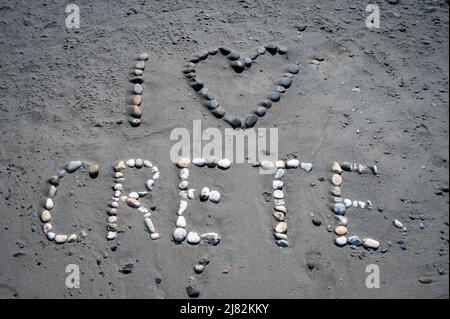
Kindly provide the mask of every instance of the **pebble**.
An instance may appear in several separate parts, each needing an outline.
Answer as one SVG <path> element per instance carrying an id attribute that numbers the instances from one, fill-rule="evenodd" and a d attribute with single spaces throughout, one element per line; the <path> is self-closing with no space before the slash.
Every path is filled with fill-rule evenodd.
<path id="1" fill-rule="evenodd" d="M 145 68 L 145 62 L 143 61 L 138 61 L 135 66 L 135 69 L 144 70 Z"/>
<path id="2" fill-rule="evenodd" d="M 128 167 L 133 168 L 135 167 L 135 160 L 133 159 L 129 159 L 125 162 Z"/>
<path id="3" fill-rule="evenodd" d="M 223 118 L 226 122 L 230 124 L 233 128 L 240 128 L 242 125 L 241 120 L 233 115 L 226 113 L 225 114 Z"/>
<path id="4" fill-rule="evenodd" d="M 187 193 L 187 197 L 192 200 L 193 199 L 195 198 L 194 191 L 195 193 L 195 189 L 189 189 Z"/>
<path id="5" fill-rule="evenodd" d="M 216 109 L 219 105 L 219 103 L 215 100 L 209 100 L 206 102 L 206 106 L 209 110 L 213 110 Z"/>
<path id="6" fill-rule="evenodd" d="M 109 216 L 107 220 L 108 223 L 116 223 L 117 221 L 117 217 L 115 216 Z"/>
<path id="7" fill-rule="evenodd" d="M 349 237 L 348 238 L 348 244 L 351 245 L 356 246 L 360 246 L 364 243 L 363 242 L 358 236 L 351 236 Z"/>
<path id="8" fill-rule="evenodd" d="M 134 127 L 136 127 L 140 126 L 141 122 L 141 120 L 137 118 L 133 118 L 129 120 L 130 124 Z"/>
<path id="9" fill-rule="evenodd" d="M 341 196 L 341 188 L 337 186 L 334 186 L 331 190 L 331 192 L 333 195 L 338 197 Z"/>
<path id="10" fill-rule="evenodd" d="M 288 51 L 287 47 L 282 46 L 278 48 L 278 53 L 281 54 L 286 54 Z"/>
<path id="11" fill-rule="evenodd" d="M 317 226 L 321 226 L 322 222 L 321 220 L 314 218 L 312 220 L 313 225 Z"/>
<path id="12" fill-rule="evenodd" d="M 284 175 L 284 169 L 280 168 L 278 169 L 277 169 L 274 175 L 274 179 L 278 180 L 282 178 Z"/>
<path id="13" fill-rule="evenodd" d="M 335 173 L 332 177 L 332 184 L 336 186 L 340 186 L 342 183 L 342 177 L 340 175 L 336 174 Z"/>
<path id="14" fill-rule="evenodd" d="M 144 223 L 146 227 L 150 234 L 152 234 L 156 232 L 155 226 L 154 225 L 150 218 L 146 217 L 144 219 Z"/>
<path id="15" fill-rule="evenodd" d="M 267 109 L 265 107 L 261 106 L 260 106 L 256 108 L 254 112 L 257 116 L 262 117 L 266 114 Z"/>
<path id="16" fill-rule="evenodd" d="M 229 159 L 225 158 L 223 159 L 222 159 L 217 162 L 217 166 L 222 169 L 228 169 L 231 165 L 231 163 Z"/>
<path id="17" fill-rule="evenodd" d="M 40 218 L 43 223 L 46 223 L 50 221 L 52 216 L 51 217 L 51 213 L 47 210 L 43 210 L 41 214 Z"/>
<path id="18" fill-rule="evenodd" d="M 134 89 L 133 90 L 135 94 L 141 95 L 143 92 L 143 87 L 139 84 L 138 83 L 134 85 Z"/>
<path id="19" fill-rule="evenodd" d="M 210 244 L 214 246 L 215 246 L 220 243 L 221 237 L 219 234 L 210 232 L 212 233 L 207 233 L 203 234 L 199 237 L 202 237 L 200 238 L 206 241 Z"/>
<path id="20" fill-rule="evenodd" d="M 72 234 L 67 237 L 67 242 L 73 242 L 78 240 L 78 236 L 76 234 Z"/>
<path id="21" fill-rule="evenodd" d="M 176 226 L 182 228 L 186 228 L 187 224 L 185 217 L 181 215 L 182 216 L 178 216 L 176 223 Z"/>
<path id="22" fill-rule="evenodd" d="M 194 272 L 198 274 L 202 273 L 204 271 L 205 267 L 204 265 L 196 264 L 194 267 Z"/>
<path id="23" fill-rule="evenodd" d="M 403 224 L 398 220 L 396 218 L 393 222 L 395 226 L 395 227 L 399 228 L 403 228 Z"/>
<path id="24" fill-rule="evenodd" d="M 282 222 L 278 223 L 275 227 L 275 232 L 280 233 L 286 233 L 287 231 L 288 226 L 286 222 Z"/>
<path id="25" fill-rule="evenodd" d="M 152 168 L 153 166 L 153 165 L 150 161 L 146 160 L 143 161 L 144 166 L 148 168 Z"/>
<path id="26" fill-rule="evenodd" d="M 335 231 L 335 233 L 339 236 L 343 236 L 347 235 L 348 231 L 346 227 L 344 226 L 339 226 L 337 227 L 336 227 L 334 231 Z"/>
<path id="27" fill-rule="evenodd" d="M 285 162 L 281 160 L 279 160 L 275 162 L 275 166 L 277 169 L 280 168 L 285 168 Z"/>
<path id="28" fill-rule="evenodd" d="M 160 177 L 160 172 L 158 171 L 156 172 L 155 173 L 152 177 L 153 180 L 158 180 Z"/>
<path id="29" fill-rule="evenodd" d="M 249 128 L 253 127 L 256 123 L 258 119 L 258 116 L 254 114 L 251 114 L 246 118 L 244 122 L 245 128 Z"/>
<path id="30" fill-rule="evenodd" d="M 266 48 L 265 47 L 261 47 L 259 48 L 258 48 L 257 52 L 262 55 L 263 54 L 265 54 L 266 50 Z"/>
<path id="31" fill-rule="evenodd" d="M 119 272 L 123 273 L 124 274 L 128 274 L 132 272 L 134 267 L 134 264 L 132 263 L 127 263 L 129 264 L 122 265 L 119 270 Z"/>
<path id="32" fill-rule="evenodd" d="M 284 198 L 284 194 L 282 190 L 277 190 L 279 189 L 273 191 L 273 197 L 276 199 L 282 199 Z"/>
<path id="33" fill-rule="evenodd" d="M 183 241 L 186 237 L 186 230 L 183 228 L 176 228 L 173 233 L 173 237 L 175 241 L 179 243 Z"/>
<path id="34" fill-rule="evenodd" d="M 145 61 L 149 59 L 149 54 L 147 53 L 140 53 L 138 56 L 138 60 Z"/>
<path id="35" fill-rule="evenodd" d="M 278 211 L 277 211 L 273 213 L 273 216 L 277 221 L 281 222 L 285 221 L 285 213 Z"/>
<path id="36" fill-rule="evenodd" d="M 190 159 L 188 158 L 184 158 L 180 159 L 177 165 L 180 168 L 189 168 L 190 164 Z"/>
<path id="37" fill-rule="evenodd" d="M 299 72 L 300 68 L 301 67 L 297 64 L 289 64 L 287 71 L 292 74 L 297 74 Z"/>
<path id="38" fill-rule="evenodd" d="M 205 159 L 201 158 L 197 158 L 193 159 L 192 163 L 197 166 L 200 167 L 202 167 L 206 165 L 206 163 Z"/>
<path id="39" fill-rule="evenodd" d="M 281 180 L 273 180 L 272 185 L 273 183 L 273 189 L 282 189 L 284 184 Z"/>
<path id="40" fill-rule="evenodd" d="M 140 207 L 140 203 L 137 199 L 131 198 L 127 198 L 126 203 L 131 207 L 136 208 Z"/>
<path id="41" fill-rule="evenodd" d="M 79 169 L 82 165 L 82 162 L 80 161 L 71 161 L 66 165 L 65 169 L 68 173 L 72 173 Z"/>
<path id="42" fill-rule="evenodd" d="M 50 223 L 45 223 L 43 226 L 43 231 L 46 235 L 47 234 L 52 230 L 52 224 Z"/>
<path id="43" fill-rule="evenodd" d="M 192 245 L 196 245 L 200 243 L 201 239 L 198 233 L 196 232 L 189 232 L 187 236 L 187 242 Z"/>
<path id="44" fill-rule="evenodd" d="M 48 210 L 51 210 L 54 206 L 53 200 L 51 198 L 47 198 L 44 205 L 44 208 Z"/>
<path id="45" fill-rule="evenodd" d="M 277 52 L 278 48 L 275 44 L 269 43 L 271 44 L 268 44 L 264 46 L 268 52 L 272 54 L 273 55 L 275 55 Z"/>
<path id="46" fill-rule="evenodd" d="M 260 162 L 260 167 L 265 170 L 274 170 L 275 168 L 275 166 L 273 162 L 266 160 L 264 160 Z"/>
<path id="47" fill-rule="evenodd" d="M 431 278 L 425 277 L 421 277 L 418 279 L 420 283 L 425 284 L 431 284 L 433 282 Z"/>
<path id="48" fill-rule="evenodd" d="M 352 206 L 352 202 L 351 200 L 346 198 L 346 199 L 343 200 L 343 203 L 346 208 L 350 208 Z"/>
<path id="49" fill-rule="evenodd" d="M 90 164 L 89 171 L 89 175 L 91 178 L 95 178 L 98 177 L 99 173 L 99 165 L 95 164 L 91 165 Z"/>
<path id="50" fill-rule="evenodd" d="M 209 200 L 214 203 L 218 203 L 220 200 L 221 196 L 219 192 L 215 190 L 214 190 L 209 193 Z"/>
<path id="51" fill-rule="evenodd" d="M 56 235 L 54 232 L 48 232 L 47 235 L 48 240 L 53 241 L 55 239 Z"/>
<path id="52" fill-rule="evenodd" d="M 131 192 L 128 196 L 129 198 L 138 199 L 139 199 L 140 196 L 139 195 L 137 192 Z"/>
<path id="53" fill-rule="evenodd" d="M 236 52 L 231 52 L 231 53 L 227 55 L 227 58 L 232 61 L 234 61 L 239 60 L 240 56 L 240 54 Z"/>
<path id="54" fill-rule="evenodd" d="M 189 169 L 185 168 L 184 168 L 180 170 L 180 172 L 179 176 L 180 180 L 184 181 L 188 179 L 189 177 Z"/>
<path id="55" fill-rule="evenodd" d="M 186 287 L 186 291 L 189 297 L 192 298 L 198 298 L 200 295 L 200 291 L 196 288 L 191 285 L 190 285 Z"/>
<path id="56" fill-rule="evenodd" d="M 186 210 L 188 205 L 187 202 L 188 201 L 182 200 L 180 202 L 178 213 L 178 215 L 180 215 Z"/>
<path id="57" fill-rule="evenodd" d="M 286 168 L 298 168 L 298 167 L 300 164 L 299 160 L 295 159 L 291 159 L 286 162 Z"/>
<path id="58" fill-rule="evenodd" d="M 107 240 L 112 240 L 117 236 L 117 232 L 109 231 L 107 234 Z"/>
<path id="59" fill-rule="evenodd" d="M 232 61 L 230 64 L 230 65 L 234 70 L 235 72 L 240 73 L 245 69 L 245 65 L 240 61 Z"/>
<path id="60" fill-rule="evenodd" d="M 57 186 L 59 185 L 59 177 L 55 175 L 53 176 L 52 176 L 48 179 L 48 183 L 56 187 Z"/>
<path id="61" fill-rule="evenodd" d="M 340 215 L 344 215 L 346 210 L 345 205 L 342 203 L 335 203 L 334 208 L 333 210 L 335 214 Z"/>
<path id="62" fill-rule="evenodd" d="M 273 92 L 269 95 L 269 99 L 274 102 L 278 102 L 279 101 L 281 97 L 281 93 L 277 92 Z"/>
<path id="63" fill-rule="evenodd" d="M 121 172 L 124 171 L 127 167 L 124 161 L 119 161 L 115 167 L 114 166 L 114 170 L 117 172 Z"/>
<path id="64" fill-rule="evenodd" d="M 307 172 L 310 172 L 312 170 L 313 166 L 311 163 L 302 163 L 301 162 L 300 167 L 303 169 Z"/>
<path id="65" fill-rule="evenodd" d="M 250 67 L 252 64 L 253 59 L 251 57 L 247 57 L 244 59 L 244 63 L 246 67 Z"/>
<path id="66" fill-rule="evenodd" d="M 140 169 L 143 167 L 143 161 L 140 159 L 136 159 L 135 162 L 135 168 Z"/>
<path id="67" fill-rule="evenodd" d="M 160 236 L 159 233 L 155 232 L 151 234 L 150 237 L 152 240 L 156 240 L 159 239 Z"/>
<path id="68" fill-rule="evenodd" d="M 184 180 L 180 182 L 178 186 L 179 189 L 182 190 L 186 190 L 188 187 L 189 186 L 189 182 L 186 180 Z"/>
<path id="69" fill-rule="evenodd" d="M 201 191 L 200 195 L 200 199 L 204 201 L 205 201 L 209 198 L 210 192 L 209 188 L 208 187 L 204 187 Z"/>
<path id="70" fill-rule="evenodd" d="M 58 244 L 62 244 L 66 242 L 67 240 L 67 235 L 65 235 L 59 234 L 55 236 L 54 241 Z"/>
<path id="71" fill-rule="evenodd" d="M 123 189 L 123 185 L 119 183 L 115 183 L 117 184 L 114 184 L 113 189 L 116 191 L 122 191 Z"/>
<path id="72" fill-rule="evenodd" d="M 154 187 L 155 181 L 152 179 L 148 179 L 150 180 L 147 180 L 146 184 L 146 188 L 150 191 L 152 191 L 153 187 Z"/>
<path id="73" fill-rule="evenodd" d="M 338 220 L 338 224 L 344 226 L 346 226 L 348 223 L 348 218 L 344 216 L 338 215 L 336 215 L 336 217 Z"/>
<path id="74" fill-rule="evenodd" d="M 342 237 L 337 237 L 335 240 L 336 245 L 339 246 L 343 246 L 347 244 L 347 238 L 344 236 L 340 236 Z"/>
<path id="75" fill-rule="evenodd" d="M 380 245 L 381 244 L 377 241 L 373 239 L 368 238 L 364 238 L 363 241 L 363 245 L 365 248 L 378 249 Z"/>
<path id="76" fill-rule="evenodd" d="M 281 248 L 285 248 L 289 247 L 289 242 L 286 240 L 277 240 L 276 242 L 279 247 Z"/>
<path id="77" fill-rule="evenodd" d="M 292 82 L 292 78 L 288 77 L 283 77 L 278 81 L 280 82 L 278 82 L 280 86 L 282 86 L 287 89 L 288 88 L 291 86 Z"/>

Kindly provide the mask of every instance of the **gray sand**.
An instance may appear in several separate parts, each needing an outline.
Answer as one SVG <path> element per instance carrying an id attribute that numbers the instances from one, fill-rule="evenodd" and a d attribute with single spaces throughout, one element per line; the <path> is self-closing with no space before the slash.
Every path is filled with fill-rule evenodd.
<path id="1" fill-rule="evenodd" d="M 380 1 L 381 25 L 377 31 L 365 28 L 365 5 L 358 1 L 270 1 L 80 1 L 81 27 L 76 31 L 65 28 L 65 4 L 52 1 L 0 1 L 0 248 L 0 298 L 187 298 L 185 287 L 191 275 L 203 298 L 448 298 L 449 285 L 448 272 L 448 192 L 440 193 L 438 188 L 448 186 L 448 1 Z M 285 177 L 291 249 L 279 249 L 272 238 L 272 204 L 265 201 L 262 193 L 271 191 L 271 175 L 261 175 L 249 165 L 236 165 L 226 171 L 193 168 L 191 182 L 196 190 L 205 185 L 222 192 L 220 205 L 195 203 L 188 208 L 188 221 L 200 231 L 219 231 L 223 240 L 217 247 L 176 245 L 170 240 L 178 206 L 178 171 L 169 159 L 171 129 L 178 127 L 192 128 L 192 120 L 201 118 L 203 127 L 227 128 L 228 124 L 213 117 L 190 88 L 181 71 L 188 57 L 203 49 L 224 45 L 243 53 L 272 41 L 290 48 L 288 56 L 264 56 L 249 70 L 239 75 L 230 70 L 220 54 L 202 63 L 198 71 L 228 109 L 244 117 L 272 86 L 272 81 L 286 63 L 298 61 L 303 67 L 282 99 L 256 125 L 279 128 L 279 156 L 285 159 L 294 156 L 315 166 L 310 174 L 298 169 Z M 124 230 L 113 243 L 105 239 L 105 208 L 112 195 L 112 164 L 119 159 L 138 158 L 152 159 L 161 169 L 161 180 L 146 205 L 157 207 L 153 219 L 162 238 L 152 242 L 139 213 L 122 205 L 119 211 L 119 221 Z M 336 247 L 326 226 L 333 223 L 332 212 L 327 208 L 329 183 L 318 178 L 330 176 L 330 164 L 335 160 L 379 165 L 380 177 L 351 175 L 344 187 L 344 192 L 355 198 L 372 200 L 375 210 L 355 210 L 350 214 L 351 230 L 380 240 L 387 252 Z M 71 159 L 89 160 L 101 164 L 101 175 L 94 181 L 82 172 L 64 177 L 53 208 L 54 224 L 65 233 L 87 230 L 89 236 L 81 242 L 58 246 L 46 240 L 38 217 L 47 185 L 45 180 Z M 141 127 L 131 128 L 125 111 L 130 95 L 129 72 L 139 52 L 148 52 L 151 58 L 146 64 Z M 81 288 L 69 289 L 64 286 L 67 264 L 78 264 L 81 271 Z M 366 289 L 366 265 L 380 265 L 381 288 Z M 135 172 L 127 175 L 126 187 L 130 190 L 141 190 L 146 177 Z M 191 267 L 206 253 L 212 259 L 204 272 L 197 276 Z M 391 224 L 394 218 L 401 220 L 408 229 L 406 236 Z M 132 274 L 119 273 L 119 266 L 134 263 Z M 311 214 L 322 221 L 320 228 L 312 224 Z M 421 276 L 433 279 L 431 285 L 418 282 Z M 314 58 L 324 60 L 317 66 L 308 62 Z M 160 284 L 154 283 L 157 276 L 163 278 Z M 119 242 L 118 250 L 110 251 Z"/>

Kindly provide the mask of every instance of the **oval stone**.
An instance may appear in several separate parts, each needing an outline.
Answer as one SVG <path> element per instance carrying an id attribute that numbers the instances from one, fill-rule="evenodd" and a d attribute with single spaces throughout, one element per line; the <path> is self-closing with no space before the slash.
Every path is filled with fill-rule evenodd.
<path id="1" fill-rule="evenodd" d="M 187 234 L 185 229 L 183 228 L 176 228 L 173 233 L 173 238 L 176 242 L 180 243 L 185 240 Z"/>

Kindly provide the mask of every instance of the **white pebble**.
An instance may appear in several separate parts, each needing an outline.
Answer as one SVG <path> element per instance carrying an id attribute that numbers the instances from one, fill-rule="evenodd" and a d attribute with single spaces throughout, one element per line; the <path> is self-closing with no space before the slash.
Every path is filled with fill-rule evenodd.
<path id="1" fill-rule="evenodd" d="M 107 233 L 107 237 L 105 237 L 109 240 L 112 240 L 116 237 L 117 233 L 117 232 L 110 231 Z"/>
<path id="2" fill-rule="evenodd" d="M 217 164 L 219 168 L 224 169 L 228 169 L 231 165 L 231 163 L 229 159 L 225 158 L 220 160 L 219 160 Z"/>
<path id="3" fill-rule="evenodd" d="M 158 180 L 160 177 L 160 172 L 158 171 L 156 172 L 155 172 L 152 178 L 154 180 Z"/>
<path id="4" fill-rule="evenodd" d="M 201 191 L 200 195 L 200 199 L 203 200 L 207 200 L 209 198 L 210 192 L 209 188 L 208 187 L 204 187 Z"/>
<path id="5" fill-rule="evenodd" d="M 396 227 L 399 228 L 403 228 L 403 224 L 398 220 L 396 218 L 393 222 Z"/>
<path id="6" fill-rule="evenodd" d="M 215 233 L 205 233 L 200 236 L 201 238 L 210 244 L 215 246 L 216 245 L 220 242 L 221 238 L 221 237 L 219 234 Z"/>
<path id="7" fill-rule="evenodd" d="M 159 233 L 155 232 L 156 233 L 152 233 L 150 236 L 150 237 L 152 240 L 156 240 L 159 239 L 160 236 Z"/>
<path id="8" fill-rule="evenodd" d="M 198 233 L 196 232 L 189 232 L 189 234 L 187 236 L 187 242 L 192 245 L 196 245 L 200 243 L 201 239 Z"/>
<path id="9" fill-rule="evenodd" d="M 182 216 L 179 216 L 176 222 L 176 226 L 182 228 L 186 228 L 187 225 L 185 217 L 181 215 Z"/>
<path id="10" fill-rule="evenodd" d="M 209 193 L 209 200 L 214 203 L 218 203 L 220 200 L 221 196 L 219 192 L 215 190 L 214 190 Z"/>
<path id="11" fill-rule="evenodd" d="M 201 158 L 196 158 L 194 159 L 193 159 L 192 163 L 199 167 L 201 167 L 205 166 L 206 162 L 205 159 Z"/>
<path id="12" fill-rule="evenodd" d="M 146 188 L 150 191 L 152 191 L 153 187 L 154 187 L 155 181 L 152 179 L 148 179 L 150 180 L 147 180 L 146 184 Z"/>
<path id="13" fill-rule="evenodd" d="M 341 237 L 337 237 L 335 240 L 336 245 L 341 246 L 343 246 L 347 244 L 347 237 L 343 236 L 339 236 Z"/>
<path id="14" fill-rule="evenodd" d="M 301 162 L 300 167 L 303 169 L 307 172 L 310 172 L 312 170 L 313 166 L 311 163 L 302 163 Z"/>
<path id="15" fill-rule="evenodd" d="M 285 162 L 281 160 L 277 161 L 276 160 L 275 166 L 277 169 L 280 168 L 285 168 Z"/>
<path id="16" fill-rule="evenodd" d="M 51 198 L 47 198 L 45 202 L 44 208 L 48 209 L 46 210 L 51 210 L 54 206 L 53 200 Z"/>
<path id="17" fill-rule="evenodd" d="M 135 167 L 135 160 L 133 159 L 128 159 L 125 163 L 128 167 L 133 168 Z"/>
<path id="18" fill-rule="evenodd" d="M 183 158 L 177 163 L 179 164 L 177 164 L 179 168 L 188 168 L 190 165 L 190 159 L 188 158 Z"/>
<path id="19" fill-rule="evenodd" d="M 117 221 L 117 217 L 115 216 L 109 216 L 107 220 L 109 224 L 110 223 L 116 223 Z"/>
<path id="20" fill-rule="evenodd" d="M 183 200 L 181 200 L 180 203 L 178 213 L 178 215 L 182 215 L 185 210 L 186 210 L 188 205 L 187 201 Z"/>
<path id="21" fill-rule="evenodd" d="M 299 164 L 300 164 L 299 160 L 295 159 L 291 159 L 286 162 L 286 168 L 298 168 Z"/>
<path id="22" fill-rule="evenodd" d="M 173 233 L 173 237 L 176 242 L 183 242 L 186 237 L 186 230 L 183 228 L 176 228 Z"/>
<path id="23" fill-rule="evenodd" d="M 281 180 L 274 180 L 273 183 L 273 189 L 282 189 L 284 184 Z"/>
<path id="24" fill-rule="evenodd" d="M 279 189 L 275 190 L 274 189 L 273 196 L 276 199 L 282 199 L 284 198 L 284 194 L 282 190 L 277 190 Z"/>
<path id="25" fill-rule="evenodd" d="M 180 175 L 179 175 L 181 180 L 188 180 L 189 176 L 189 170 L 188 168 L 184 168 L 180 170 Z"/>
<path id="26" fill-rule="evenodd" d="M 136 199 L 139 199 L 140 196 L 139 195 L 137 192 L 131 192 L 128 196 L 128 197 Z"/>
<path id="27" fill-rule="evenodd" d="M 194 199 L 195 197 L 195 193 L 194 195 L 195 189 L 189 189 L 188 192 L 188 198 L 190 199 Z"/>
<path id="28" fill-rule="evenodd" d="M 155 227 L 153 223 L 150 218 L 146 217 L 145 216 L 144 221 L 145 225 L 150 234 L 155 233 L 156 231 Z"/>

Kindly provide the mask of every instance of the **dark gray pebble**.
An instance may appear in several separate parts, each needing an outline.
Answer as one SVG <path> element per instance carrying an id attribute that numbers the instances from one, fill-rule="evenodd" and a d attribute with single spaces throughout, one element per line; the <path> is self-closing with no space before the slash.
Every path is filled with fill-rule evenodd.
<path id="1" fill-rule="evenodd" d="M 257 115 L 253 114 L 251 114 L 245 119 L 244 124 L 244 128 L 249 128 L 253 127 L 256 123 L 258 119 Z"/>
<path id="2" fill-rule="evenodd" d="M 222 55 L 226 55 L 225 56 L 231 53 L 231 50 L 228 49 L 224 47 L 219 47 L 218 49 Z"/>
<path id="3" fill-rule="evenodd" d="M 270 100 L 274 102 L 278 102 L 280 100 L 281 94 L 278 92 L 273 92 L 269 97 Z"/>
<path id="4" fill-rule="evenodd" d="M 267 109 L 265 107 L 261 106 L 260 106 L 256 108 L 254 112 L 257 116 L 262 117 L 266 114 Z"/>
<path id="5" fill-rule="evenodd" d="M 196 288 L 191 285 L 187 286 L 186 289 L 187 293 L 190 298 L 198 298 L 200 295 L 200 291 Z"/>
<path id="6" fill-rule="evenodd" d="M 266 50 L 271 54 L 274 55 L 277 53 L 278 47 L 274 44 L 269 44 L 265 45 Z"/>
<path id="7" fill-rule="evenodd" d="M 240 54 L 236 52 L 231 52 L 228 56 L 227 54 L 227 58 L 232 61 L 234 61 L 239 60 L 240 56 Z"/>

